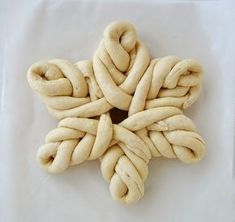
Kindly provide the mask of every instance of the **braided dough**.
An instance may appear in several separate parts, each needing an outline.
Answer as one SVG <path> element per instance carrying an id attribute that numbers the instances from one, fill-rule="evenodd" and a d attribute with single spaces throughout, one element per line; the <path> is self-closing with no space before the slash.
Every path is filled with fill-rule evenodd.
<path id="1" fill-rule="evenodd" d="M 110 191 L 113 199 L 126 203 L 137 202 L 144 194 L 144 182 L 148 175 L 148 162 L 153 157 L 177 158 L 186 163 L 197 162 L 203 158 L 205 150 L 204 142 L 200 135 L 196 132 L 194 124 L 190 119 L 183 114 L 182 110 L 187 108 L 195 102 L 200 92 L 200 86 L 202 75 L 202 68 L 197 62 L 191 59 L 180 59 L 174 56 L 169 56 L 161 58 L 151 59 L 147 49 L 137 37 L 134 27 L 130 23 L 118 21 L 110 24 L 104 31 L 104 35 L 94 56 L 92 61 L 81 61 L 74 64 L 68 61 L 59 59 L 35 63 L 28 69 L 28 81 L 32 89 L 38 93 L 47 106 L 48 110 L 54 117 L 61 119 L 57 127 L 49 132 L 46 138 L 45 144 L 40 147 L 37 154 L 37 159 L 40 165 L 51 173 L 59 173 L 65 170 L 70 166 L 79 164 L 87 160 L 93 160 L 99 158 L 101 162 L 101 171 L 105 180 L 110 183 Z M 128 112 L 128 117 L 118 124 L 113 124 L 109 113 L 114 107 Z"/>

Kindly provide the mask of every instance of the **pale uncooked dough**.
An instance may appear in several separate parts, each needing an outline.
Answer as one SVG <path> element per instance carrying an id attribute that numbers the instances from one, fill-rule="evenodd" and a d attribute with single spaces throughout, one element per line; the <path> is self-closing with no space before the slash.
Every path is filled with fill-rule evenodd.
<path id="1" fill-rule="evenodd" d="M 203 158 L 205 151 L 204 141 L 196 131 L 193 122 L 183 114 L 182 110 L 187 108 L 195 102 L 199 95 L 202 73 L 202 68 L 197 62 L 191 59 L 180 59 L 174 56 L 169 56 L 155 59 L 151 59 L 147 49 L 139 39 L 133 26 L 126 22 L 119 21 L 110 24 L 105 30 L 103 37 L 92 61 L 81 61 L 73 64 L 65 60 L 57 59 L 33 64 L 28 71 L 28 81 L 33 90 L 37 92 L 46 104 L 50 113 L 58 119 L 62 119 L 56 128 L 48 133 L 45 144 L 39 148 L 37 158 L 40 165 L 52 173 L 60 173 L 71 165 L 75 165 L 87 160 L 100 158 L 102 175 L 110 184 L 110 190 L 112 197 L 116 200 L 127 203 L 137 202 L 144 194 L 144 182 L 148 174 L 148 163 L 151 157 L 158 157 L 177 158 L 186 163 L 197 162 Z M 113 123 L 108 112 L 115 107 L 128 112 L 128 117 L 117 125 Z"/>

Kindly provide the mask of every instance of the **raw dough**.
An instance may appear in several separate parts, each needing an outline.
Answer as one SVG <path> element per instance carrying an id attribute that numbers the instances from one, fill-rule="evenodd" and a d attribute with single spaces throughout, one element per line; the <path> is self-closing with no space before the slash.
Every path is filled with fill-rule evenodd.
<path id="1" fill-rule="evenodd" d="M 174 56 L 169 56 L 161 58 L 151 59 L 147 49 L 137 37 L 134 27 L 130 23 L 118 21 L 111 24 L 105 29 L 103 37 L 92 61 L 83 61 L 73 64 L 68 61 L 57 59 L 33 64 L 28 71 L 28 81 L 33 90 L 37 92 L 46 104 L 49 111 L 53 116 L 61 120 L 56 128 L 48 133 L 45 144 L 39 148 L 37 158 L 40 165 L 52 173 L 60 173 L 71 165 L 75 165 L 87 160 L 100 158 L 102 175 L 110 184 L 110 191 L 113 199 L 126 203 L 132 203 L 138 201 L 144 194 L 144 182 L 148 174 L 148 163 L 151 157 L 158 157 L 177 158 L 186 163 L 197 162 L 203 158 L 205 151 L 204 140 L 196 133 L 194 123 L 183 114 L 182 110 L 187 108 L 193 104 L 199 96 L 202 73 L 202 68 L 197 62 L 191 59 L 180 59 Z M 128 111 L 128 117 L 119 124 L 113 124 L 108 111 L 115 108 Z"/>

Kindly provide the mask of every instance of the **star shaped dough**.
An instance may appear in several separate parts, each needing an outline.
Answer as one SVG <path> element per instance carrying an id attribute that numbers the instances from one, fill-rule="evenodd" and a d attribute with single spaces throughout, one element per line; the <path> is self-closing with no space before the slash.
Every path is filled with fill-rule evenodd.
<path id="1" fill-rule="evenodd" d="M 60 121 L 57 127 L 49 132 L 46 138 L 45 144 L 40 147 L 37 154 L 38 164 L 51 173 L 61 173 L 70 166 L 76 165 L 88 160 L 100 159 L 101 165 L 101 171 L 104 178 L 110 185 L 110 191 L 113 198 L 124 203 L 135 203 L 144 196 L 144 182 L 148 175 L 148 163 L 152 157 L 177 158 L 186 163 L 193 163 L 203 159 L 205 151 L 205 144 L 202 138 L 196 131 L 194 122 L 183 114 L 183 110 L 192 105 L 197 99 L 199 95 L 202 76 L 202 68 L 197 62 L 191 59 L 180 59 L 174 56 L 169 56 L 152 59 L 147 49 L 138 38 L 134 26 L 127 22 L 119 21 L 112 23 L 106 27 L 103 37 L 91 61 L 81 61 L 74 64 L 68 61 L 59 59 L 37 62 L 28 69 L 28 82 L 32 89 L 38 93 L 52 115 Z M 116 121 L 118 112 L 124 115 L 122 121 Z"/>

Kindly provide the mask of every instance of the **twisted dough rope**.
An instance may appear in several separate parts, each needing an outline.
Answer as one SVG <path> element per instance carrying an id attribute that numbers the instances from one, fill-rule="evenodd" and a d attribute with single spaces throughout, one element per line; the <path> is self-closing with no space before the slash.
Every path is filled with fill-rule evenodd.
<path id="1" fill-rule="evenodd" d="M 100 45 L 93 58 L 93 63 L 84 61 L 73 64 L 64 60 L 51 60 L 47 62 L 40 62 L 31 66 L 28 72 L 28 80 L 31 87 L 38 92 L 47 106 L 50 113 L 61 120 L 57 128 L 51 131 L 47 136 L 45 145 L 41 146 L 38 152 L 38 162 L 51 173 L 58 173 L 64 171 L 68 166 L 78 164 L 84 161 L 101 157 L 101 170 L 105 179 L 110 182 L 110 190 L 114 199 L 127 203 L 137 202 L 144 195 L 144 182 L 148 173 L 147 165 L 151 157 L 163 156 L 169 158 L 178 158 L 184 162 L 189 163 L 199 161 L 204 155 L 204 143 L 202 139 L 195 131 L 194 125 L 190 119 L 183 115 L 181 110 L 186 108 L 196 101 L 200 91 L 200 84 L 202 73 L 201 67 L 193 60 L 181 60 L 175 57 L 171 56 L 150 60 L 148 52 L 141 42 L 137 38 L 135 30 L 129 23 L 121 22 L 116 22 L 107 27 Z M 113 107 L 128 111 L 128 118 L 119 124 L 113 124 L 108 113 Z M 88 119 L 85 117 L 95 117 L 100 115 L 100 119 Z"/>
<path id="2" fill-rule="evenodd" d="M 133 26 L 128 23 L 122 22 L 117 22 L 109 25 L 104 32 L 104 37 L 99 47 L 94 56 L 92 68 L 92 63 L 88 61 L 84 61 L 73 64 L 67 61 L 58 59 L 51 60 L 47 62 L 39 62 L 32 65 L 28 71 L 28 81 L 32 89 L 38 93 L 46 104 L 50 113 L 58 119 L 62 119 L 66 117 L 91 117 L 98 116 L 108 111 L 114 107 L 124 110 L 128 110 L 130 115 L 144 109 L 163 106 L 175 106 L 181 108 L 188 108 L 197 98 L 200 92 L 200 84 L 202 73 L 201 67 L 193 60 L 187 59 L 181 60 L 176 57 L 171 56 L 155 59 L 150 62 L 148 51 L 140 41 L 137 41 L 136 33 Z M 145 78 L 141 78 L 145 73 Z"/>
<path id="3" fill-rule="evenodd" d="M 148 169 L 147 165 L 151 157 L 156 157 L 163 156 L 169 158 L 178 158 L 182 161 L 188 163 L 199 161 L 204 155 L 204 143 L 202 138 L 195 132 L 195 128 L 193 122 L 183 114 L 178 108 L 172 107 L 160 107 L 147 110 L 134 114 L 122 122 L 118 125 L 112 123 L 111 119 L 108 114 L 102 114 L 100 120 L 72 117 L 61 120 L 58 127 L 49 132 L 46 138 L 46 144 L 40 147 L 38 151 L 38 163 L 52 173 L 58 173 L 63 171 L 70 165 L 74 165 L 79 164 L 86 160 L 92 160 L 101 157 L 101 169 L 103 177 L 110 182 L 110 190 L 114 199 L 129 203 L 137 201 L 144 195 L 144 182 L 148 174 Z"/>

